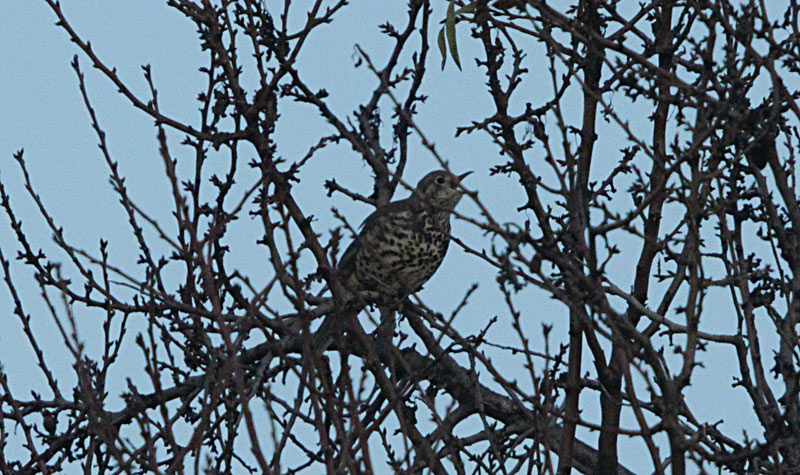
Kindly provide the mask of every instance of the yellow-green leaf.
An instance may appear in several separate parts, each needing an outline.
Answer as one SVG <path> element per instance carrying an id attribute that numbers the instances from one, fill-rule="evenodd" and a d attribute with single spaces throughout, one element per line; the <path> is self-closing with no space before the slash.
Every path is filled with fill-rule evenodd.
<path id="1" fill-rule="evenodd" d="M 455 25 L 456 21 L 455 8 L 455 0 L 450 0 L 447 11 L 445 23 L 445 32 L 450 52 L 457 67 L 461 70 L 460 62 L 457 49 Z"/>
<path id="2" fill-rule="evenodd" d="M 461 8 L 456 11 L 455 14 L 458 15 L 463 14 L 470 13 L 474 12 L 476 6 L 474 1 L 473 3 L 468 4 Z"/>
<path id="3" fill-rule="evenodd" d="M 439 32 L 438 39 L 438 44 L 439 48 L 442 58 L 442 62 L 441 67 L 443 71 L 446 63 L 447 53 L 446 48 L 445 31 L 443 27 Z"/>

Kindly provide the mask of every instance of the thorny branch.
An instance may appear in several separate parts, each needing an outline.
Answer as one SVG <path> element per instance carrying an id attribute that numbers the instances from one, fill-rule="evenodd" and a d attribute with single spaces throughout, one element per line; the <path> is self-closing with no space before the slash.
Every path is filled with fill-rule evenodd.
<path id="1" fill-rule="evenodd" d="M 164 110 L 150 66 L 142 68 L 149 98 L 141 97 L 75 26 L 58 1 L 43 0 L 56 16 L 56 24 L 81 53 L 73 60 L 77 86 L 139 257 L 135 266 L 119 265 L 103 239 L 95 250 L 76 247 L 50 208 L 24 152 L 14 154 L 26 192 L 55 241 L 45 251 L 23 225 L 21 212 L 2 175 L 0 199 L 19 262 L 11 262 L 12 248 L 0 248 L 0 263 L 20 338 L 16 345 L 29 345 L 48 394 L 26 391 L 0 367 L 0 473 L 59 473 L 81 463 L 86 473 L 170 473 L 192 467 L 196 473 L 376 473 L 387 467 L 396 473 L 618 473 L 728 470 L 735 473 L 793 473 L 800 470 L 800 348 L 796 330 L 800 308 L 800 215 L 794 170 L 798 94 L 792 90 L 800 61 L 796 2 L 647 2 L 633 6 L 605 0 L 580 0 L 560 9 L 538 0 L 408 1 L 402 23 L 378 22 L 389 46 L 384 51 L 354 37 L 354 62 L 375 80 L 352 86 L 363 98 L 343 114 L 329 98 L 337 83 L 309 75 L 300 61 L 353 6 L 344 0 L 292 2 L 166 0 L 166 4 L 194 25 L 207 61 L 197 123 L 183 123 Z M 468 194 L 472 212 L 455 212 L 475 235 L 452 236 L 493 288 L 490 314 L 473 284 L 450 316 L 430 292 L 395 303 L 403 324 L 388 345 L 375 335 L 381 317 L 372 306 L 387 298 L 374 292 L 350 293 L 334 267 L 356 225 L 334 208 L 330 220 L 314 218 L 301 188 L 328 152 L 348 153 L 365 164 L 328 177 L 318 195 L 381 207 L 410 187 L 406 172 L 420 167 L 419 149 L 443 167 L 464 168 L 436 146 L 440 132 L 422 126 L 430 94 L 451 94 L 450 103 L 471 99 L 436 86 L 430 44 L 444 18 L 444 52 L 475 56 L 460 74 L 476 76 L 487 116 L 458 117 L 455 136 L 482 140 L 497 153 L 479 163 L 491 177 Z M 153 121 L 174 226 L 136 201 L 137 190 L 129 189 L 79 63 L 85 58 L 128 103 Z M 297 158 L 280 155 L 278 124 L 291 110 L 292 101 L 322 116 L 317 134 Z M 744 397 L 753 407 L 751 436 L 707 414 L 691 387 L 717 398 Z M 52 346 L 35 331 L 40 320 L 52 322 L 72 359 L 73 374 L 62 374 L 49 364 Z M 134 346 L 143 358 L 142 373 L 121 389 L 110 382 Z M 246 252 L 235 248 L 232 229 L 245 218 L 261 226 Z M 87 349 L 80 328 L 100 310 L 100 353 Z M 318 320 L 336 315 L 333 343 L 322 349 L 314 341 Z M 266 278 L 247 275 L 237 264 L 240 251 L 269 268 Z M 735 388 L 716 388 L 702 378 L 708 366 L 727 373 Z M 621 449 L 620 436 L 634 440 L 649 457 L 649 467 Z M 510 204 L 503 183 L 505 177 L 516 179 L 523 202 Z M 353 176 L 372 177 L 372 192 L 346 187 Z M 27 291 L 26 272 L 34 276 L 41 304 Z M 465 319 L 484 323 L 471 335 L 458 328 Z M 539 303 L 550 298 L 563 311 L 550 316 Z M 531 319 L 542 322 L 541 335 L 531 330 Z M 713 358 L 736 355 L 728 367 Z"/>

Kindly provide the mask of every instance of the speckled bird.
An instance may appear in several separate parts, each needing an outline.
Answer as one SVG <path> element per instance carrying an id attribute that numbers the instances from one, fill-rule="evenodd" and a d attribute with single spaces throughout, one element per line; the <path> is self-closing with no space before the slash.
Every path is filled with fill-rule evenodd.
<path id="1" fill-rule="evenodd" d="M 470 172 L 457 176 L 447 171 L 442 170 L 429 173 L 421 180 L 409 198 L 389 203 L 372 213 L 364 222 L 359 233 L 343 255 L 338 267 L 339 276 L 350 290 L 374 290 L 390 297 L 398 298 L 419 290 L 432 276 L 442 263 L 450 242 L 450 216 L 465 192 L 458 185 Z"/>

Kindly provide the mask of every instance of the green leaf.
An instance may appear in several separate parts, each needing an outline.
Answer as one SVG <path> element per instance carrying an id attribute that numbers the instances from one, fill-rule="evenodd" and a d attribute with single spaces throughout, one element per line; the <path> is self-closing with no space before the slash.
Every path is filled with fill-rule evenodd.
<path id="1" fill-rule="evenodd" d="M 445 23 L 445 32 L 451 55 L 458 69 L 461 70 L 461 66 L 457 49 L 455 25 L 456 21 L 455 8 L 455 0 L 450 0 L 447 11 Z"/>
<path id="2" fill-rule="evenodd" d="M 466 5 L 455 12 L 455 15 L 457 15 L 469 13 L 473 13 L 475 9 L 476 5 L 476 1 Z"/>
<path id="3" fill-rule="evenodd" d="M 447 53 L 446 48 L 445 31 L 443 27 L 438 34 L 438 44 L 439 48 L 442 58 L 442 62 L 441 67 L 443 71 L 446 63 Z"/>

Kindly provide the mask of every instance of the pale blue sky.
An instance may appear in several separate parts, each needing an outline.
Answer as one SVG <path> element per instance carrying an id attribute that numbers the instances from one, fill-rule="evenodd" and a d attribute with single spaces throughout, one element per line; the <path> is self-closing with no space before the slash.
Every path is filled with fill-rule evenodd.
<path id="1" fill-rule="evenodd" d="M 113 263 L 142 274 L 135 264 L 137 253 L 125 215 L 108 182 L 108 172 L 92 129 L 69 61 L 78 53 L 91 98 L 112 153 L 135 201 L 172 231 L 172 202 L 158 151 L 152 119 L 129 105 L 54 24 L 55 16 L 43 2 L 3 1 L 4 18 L 0 21 L 0 64 L 5 65 L 0 99 L 0 176 L 33 244 L 49 251 L 52 260 L 67 260 L 53 249 L 51 234 L 23 189 L 22 176 L 11 155 L 23 147 L 32 178 L 47 208 L 73 244 L 96 254 L 100 238 L 108 240 Z M 191 124 L 198 118 L 196 97 L 206 79 L 196 70 L 207 62 L 198 45 L 193 24 L 155 0 L 134 2 L 87 0 L 63 0 L 62 7 L 76 30 L 140 97 L 147 98 L 147 88 L 139 65 L 151 64 L 162 113 Z M 433 47 L 422 92 L 430 97 L 415 120 L 456 172 L 476 170 L 467 182 L 500 221 L 525 221 L 516 208 L 525 202 L 514 179 L 489 175 L 488 169 L 505 161 L 486 134 L 455 137 L 455 129 L 492 112 L 483 74 L 471 59 L 481 52 L 463 25 L 458 31 L 463 72 L 449 65 L 440 72 L 438 51 Z M 310 86 L 329 90 L 331 108 L 343 117 L 368 99 L 376 80 L 366 67 L 355 68 L 355 43 L 367 51 L 381 65 L 390 42 L 379 33 L 377 25 L 388 20 L 398 24 L 404 20 L 405 2 L 356 1 L 337 15 L 334 22 L 315 31 L 300 60 L 299 70 Z M 464 335 L 476 334 L 494 314 L 500 319 L 488 337 L 498 343 L 518 345 L 500 295 L 495 288 L 493 269 L 454 246 L 440 271 L 419 295 L 430 305 L 448 314 L 473 281 L 482 285 L 455 326 Z M 356 226 L 371 210 L 338 194 L 328 199 L 322 183 L 330 177 L 367 195 L 371 190 L 370 172 L 350 147 L 343 144 L 324 150 L 303 173 L 296 197 L 306 213 L 318 217 L 317 231 L 326 232 L 334 223 L 330 209 L 337 206 Z M 733 435 L 754 427 L 751 407 L 741 391 L 732 391 L 732 351 L 709 351 L 688 395 L 710 423 L 725 417 L 723 428 Z M 12 309 L 7 289 L 0 290 L 0 361 L 18 398 L 35 391 L 50 396 Z M 278 153 L 291 162 L 303 156 L 318 139 L 332 130 L 311 107 L 283 100 L 277 135 Z M 46 346 L 45 358 L 64 378 L 64 391 L 73 383 L 72 362 L 38 297 L 38 290 L 25 267 L 14 261 L 12 268 L 34 328 Z M 530 338 L 541 351 L 541 323 L 552 324 L 551 348 L 566 341 L 568 311 L 545 294 L 529 287 L 516 296 Z M 269 277 L 264 249 L 254 243 L 260 236 L 259 223 L 243 219 L 231 226 L 229 262 L 262 283 Z M 517 111 L 528 101 L 536 107 L 549 97 L 549 80 L 539 47 L 529 41 L 529 75 L 518 94 Z M 596 157 L 614 163 L 625 143 L 617 126 L 603 123 Z M 141 355 L 130 337 L 112 380 L 122 388 L 123 378 L 142 373 Z M 412 183 L 438 165 L 413 136 L 413 151 L 405 179 Z M 80 309 L 77 315 L 89 354 L 98 357 L 99 313 Z M 624 464 L 633 471 L 651 466 L 642 446 L 622 439 Z M 648 111 L 629 107 L 619 94 L 619 110 L 630 110 L 631 127 L 643 137 L 649 137 Z M 455 222 L 454 233 L 476 248 L 488 246 L 482 234 L 464 222 Z M 4 214 L 0 219 L 0 244 L 7 259 L 15 257 L 16 245 Z M 510 379 L 526 377 L 520 357 L 495 361 Z M 180 149 L 181 134 L 169 134 L 172 155 L 188 162 L 178 170 L 190 170 L 191 151 Z M 598 395 L 588 390 L 583 397 L 585 418 L 597 420 Z M 613 270 L 622 289 L 631 286 L 632 264 Z M 639 243 L 632 239 L 617 243 L 631 259 L 638 255 Z M 582 109 L 574 94 L 566 99 L 576 105 L 568 120 L 578 121 Z M 477 217 L 477 207 L 466 200 L 457 209 L 462 213 Z M 250 187 L 252 175 L 244 166 L 238 188 Z M 583 441 L 593 445 L 597 435 L 582 432 Z M 147 231 L 152 244 L 159 249 L 154 233 Z M 149 389 L 145 379 L 138 379 L 142 391 Z M 433 18 L 444 18 L 441 4 Z M 725 320 L 724 330 L 731 331 L 733 322 Z M 632 419 L 625 418 L 626 428 L 635 427 Z M 243 151 L 244 163 L 253 151 Z M 584 368 L 591 370 L 592 362 L 587 358 Z M 543 160 L 533 154 L 529 161 Z"/>

